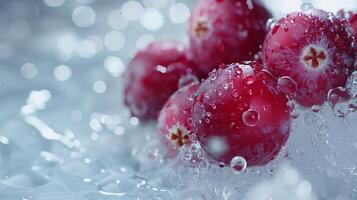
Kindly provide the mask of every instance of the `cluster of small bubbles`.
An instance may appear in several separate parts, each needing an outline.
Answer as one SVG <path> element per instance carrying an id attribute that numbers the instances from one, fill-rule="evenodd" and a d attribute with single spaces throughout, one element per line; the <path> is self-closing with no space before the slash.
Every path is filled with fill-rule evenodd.
<path id="1" fill-rule="evenodd" d="M 233 157 L 230 163 L 230 167 L 232 167 L 235 171 L 236 172 L 240 173 L 241 172 L 245 170 L 247 166 L 247 162 L 246 161 L 243 157 L 239 156 L 235 156 L 234 159 Z"/>
<path id="2" fill-rule="evenodd" d="M 54 69 L 54 77 L 59 81 L 67 81 L 72 76 L 72 72 L 70 67 L 66 65 L 60 65 Z"/>
<path id="3" fill-rule="evenodd" d="M 166 73 L 167 73 L 167 68 L 166 67 L 161 65 L 157 65 L 156 67 L 156 71 L 157 71 L 163 74 Z"/>
<path id="4" fill-rule="evenodd" d="M 105 92 L 107 88 L 106 84 L 105 82 L 101 80 L 98 80 L 94 82 L 92 87 L 93 87 L 94 92 L 100 94 L 105 93 Z"/>
<path id="5" fill-rule="evenodd" d="M 35 78 L 38 72 L 36 65 L 35 65 L 32 63 L 25 63 L 21 68 L 21 74 L 23 77 L 27 79 L 31 79 Z"/>
<path id="6" fill-rule="evenodd" d="M 72 19 L 73 21 L 78 27 L 85 28 L 90 26 L 93 25 L 96 19 L 96 14 L 94 10 L 91 7 L 87 6 L 79 6 L 73 11 L 72 15 Z"/>
<path id="7" fill-rule="evenodd" d="M 194 75 L 190 73 L 188 74 L 187 74 L 181 77 L 179 80 L 178 84 L 179 88 L 181 88 L 188 85 L 192 83 L 199 83 L 199 82 L 198 78 Z"/>
<path id="8" fill-rule="evenodd" d="M 62 5 L 67 1 L 65 0 L 43 0 L 45 4 L 49 6 L 50 7 L 58 7 Z"/>
<path id="9" fill-rule="evenodd" d="M 104 66 L 107 71 L 114 77 L 118 77 L 124 72 L 125 68 L 124 64 L 120 58 L 112 56 L 108 56 L 104 61 Z"/>
<path id="10" fill-rule="evenodd" d="M 355 95 L 357 94 L 357 71 L 354 71 L 349 78 L 347 82 L 346 87 L 348 90 L 350 94 Z"/>
<path id="11" fill-rule="evenodd" d="M 174 23 L 180 24 L 185 22 L 189 19 L 190 15 L 190 11 L 188 7 L 184 4 L 182 3 L 179 3 L 175 4 L 170 7 L 169 14 L 171 21 Z"/>
<path id="12" fill-rule="evenodd" d="M 209 78 L 208 76 L 209 80 L 214 81 L 217 79 L 217 71 L 218 70 L 214 69 L 209 73 Z"/>
<path id="13" fill-rule="evenodd" d="M 154 31 L 158 30 L 163 27 L 164 22 L 164 18 L 162 14 L 156 9 L 150 8 L 148 8 L 144 10 L 141 17 L 140 16 L 140 21 L 143 27 L 149 30 Z"/>
<path id="14" fill-rule="evenodd" d="M 104 42 L 106 48 L 112 51 L 118 51 L 122 49 L 124 46 L 126 37 L 125 39 L 125 37 L 121 32 L 117 31 L 111 31 L 105 35 Z"/>
<path id="15" fill-rule="evenodd" d="M 259 114 L 256 110 L 252 109 L 249 109 L 243 113 L 242 116 L 242 120 L 245 125 L 250 126 L 255 126 L 259 121 Z"/>
<path id="16" fill-rule="evenodd" d="M 138 39 L 136 43 L 136 49 L 139 50 L 143 49 L 149 44 L 155 40 L 155 37 L 149 34 L 144 34 L 142 35 L 138 38 Z"/>
<path id="17" fill-rule="evenodd" d="M 115 10 L 111 12 L 108 17 L 108 23 L 111 28 L 118 30 L 121 30 L 128 26 L 128 21 L 123 17 L 122 12 L 121 10 Z"/>
<path id="18" fill-rule="evenodd" d="M 141 14 L 142 16 L 143 10 L 144 10 L 142 5 L 137 1 L 130 0 L 130 1 L 125 2 L 122 6 L 121 11 L 122 9 L 122 14 L 125 19 L 130 21 L 134 21 L 140 19 Z"/>

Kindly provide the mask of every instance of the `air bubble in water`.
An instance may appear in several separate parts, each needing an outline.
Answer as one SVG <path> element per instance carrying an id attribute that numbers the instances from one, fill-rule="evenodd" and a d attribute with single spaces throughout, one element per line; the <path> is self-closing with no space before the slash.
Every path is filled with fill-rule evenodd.
<path id="1" fill-rule="evenodd" d="M 284 76 L 278 79 L 278 85 L 283 91 L 284 92 L 290 97 L 294 97 L 297 90 L 297 85 L 295 81 L 290 77 L 286 76 Z"/>
<path id="2" fill-rule="evenodd" d="M 241 172 L 245 170 L 247 166 L 247 162 L 246 161 L 243 157 L 239 156 L 234 157 L 231 161 L 230 164 L 230 166 L 237 172 Z"/>
<path id="3" fill-rule="evenodd" d="M 259 113 L 253 109 L 249 109 L 243 113 L 242 116 L 242 120 L 245 125 L 250 126 L 254 126 L 258 123 L 259 119 Z"/>
<path id="4" fill-rule="evenodd" d="M 339 87 L 329 90 L 327 97 L 328 102 L 329 102 L 333 109 L 335 106 L 335 105 L 341 102 L 346 101 L 350 99 L 350 96 L 346 88 L 340 87 Z"/>
<path id="5" fill-rule="evenodd" d="M 357 71 L 354 71 L 351 75 L 347 82 L 346 87 L 348 89 L 349 93 L 353 95 L 357 95 Z"/>

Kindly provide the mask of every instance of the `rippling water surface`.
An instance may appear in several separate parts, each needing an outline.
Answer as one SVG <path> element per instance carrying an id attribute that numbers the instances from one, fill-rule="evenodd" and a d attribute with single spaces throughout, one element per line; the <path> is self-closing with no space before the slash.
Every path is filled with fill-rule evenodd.
<path id="1" fill-rule="evenodd" d="M 109 199 L 186 200 L 243 199 L 349 199 L 357 199 L 357 138 L 356 113 L 349 110 L 348 104 L 357 105 L 356 99 L 339 105 L 333 110 L 327 105 L 313 111 L 296 108 L 293 132 L 286 148 L 278 159 L 267 166 L 238 172 L 228 167 L 221 168 L 208 162 L 199 146 L 186 146 L 177 158 L 169 160 L 164 158 L 156 137 L 154 124 L 143 124 L 136 118 L 130 117 L 129 112 L 122 104 L 122 74 L 131 55 L 155 39 L 172 37 L 187 42 L 186 30 L 187 20 L 196 1 L 186 0 L 177 1 L 169 0 L 116 1 L 112 0 L 1 0 L 0 6 L 0 199 L 8 200 L 87 200 Z M 300 7 L 301 1 L 292 1 L 287 5 L 282 1 L 266 1 L 277 16 Z M 333 2 L 322 4 L 315 0 L 316 5 L 335 11 L 339 7 L 357 8 L 356 2 L 346 0 L 337 5 Z M 350 90 L 357 93 L 357 73 L 355 79 L 351 80 Z"/>

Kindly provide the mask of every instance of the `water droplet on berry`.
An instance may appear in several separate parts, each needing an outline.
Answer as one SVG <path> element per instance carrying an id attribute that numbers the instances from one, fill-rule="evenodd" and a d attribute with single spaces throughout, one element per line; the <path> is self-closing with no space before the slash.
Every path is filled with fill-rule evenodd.
<path id="1" fill-rule="evenodd" d="M 290 98 L 292 98 L 294 97 L 297 90 L 297 85 L 295 81 L 291 78 L 287 76 L 284 76 L 278 79 L 278 85 L 282 91 L 286 93 Z"/>
<path id="2" fill-rule="evenodd" d="M 237 98 L 239 95 L 237 91 L 234 91 L 232 94 L 233 97 Z"/>
<path id="3" fill-rule="evenodd" d="M 235 171 L 239 173 L 245 170 L 247 166 L 247 162 L 246 161 L 243 157 L 239 156 L 234 157 L 231 161 L 230 164 L 230 165 Z"/>
<path id="4" fill-rule="evenodd" d="M 273 18 L 269 18 L 266 23 L 266 30 L 269 31 L 275 26 L 276 22 L 277 21 Z"/>
<path id="5" fill-rule="evenodd" d="M 166 73 L 167 72 L 167 68 L 161 65 L 157 65 L 156 67 L 156 71 L 160 72 L 161 73 Z"/>
<path id="6" fill-rule="evenodd" d="M 245 125 L 250 126 L 254 126 L 258 123 L 259 119 L 259 115 L 258 112 L 253 109 L 249 109 L 243 113 L 242 116 L 242 120 Z"/>
<path id="7" fill-rule="evenodd" d="M 246 83 L 246 84 L 250 85 L 254 83 L 255 79 L 255 76 L 253 75 L 249 75 L 244 78 L 244 79 Z"/>
<path id="8" fill-rule="evenodd" d="M 332 108 L 334 108 L 336 104 L 340 103 L 344 101 L 346 101 L 350 99 L 350 95 L 346 89 L 347 88 L 340 87 L 336 87 L 338 88 L 330 89 L 327 96 L 327 99 L 330 104 Z"/>
<path id="9" fill-rule="evenodd" d="M 211 105 L 212 109 L 214 109 L 214 110 L 218 107 L 214 104 Z"/>
<path id="10" fill-rule="evenodd" d="M 181 88 L 192 83 L 199 83 L 199 82 L 198 78 L 194 75 L 190 73 L 188 74 L 187 74 L 183 76 L 179 79 L 178 86 L 180 88 Z"/>
<path id="11" fill-rule="evenodd" d="M 193 118 L 191 117 L 187 119 L 187 123 L 190 125 L 194 124 L 193 123 Z"/>
<path id="12" fill-rule="evenodd" d="M 240 127 L 236 124 L 238 123 L 232 122 L 230 126 L 230 128 L 234 131 L 238 129 Z"/>
<path id="13" fill-rule="evenodd" d="M 242 75 L 245 76 L 246 76 L 254 75 L 254 69 L 249 65 L 245 65 L 241 64 L 240 66 L 239 64 L 239 67 L 242 71 Z"/>

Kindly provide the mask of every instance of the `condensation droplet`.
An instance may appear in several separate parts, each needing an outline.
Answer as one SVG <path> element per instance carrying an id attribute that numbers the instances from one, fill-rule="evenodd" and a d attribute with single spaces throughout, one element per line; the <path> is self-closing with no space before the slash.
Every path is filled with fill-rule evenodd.
<path id="1" fill-rule="evenodd" d="M 245 125 L 250 126 L 254 126 L 258 123 L 259 119 L 259 113 L 253 109 L 249 109 L 243 113 L 242 116 L 242 120 Z"/>
<path id="2" fill-rule="evenodd" d="M 290 77 L 286 76 L 284 76 L 278 79 L 278 85 L 282 91 L 286 93 L 290 98 L 292 98 L 294 97 L 297 90 L 297 85 L 295 81 Z"/>
<path id="3" fill-rule="evenodd" d="M 332 108 L 334 108 L 336 104 L 346 101 L 348 101 L 350 99 L 350 95 L 346 89 L 347 88 L 340 87 L 339 87 L 329 90 L 327 97 L 327 99 L 330 104 Z"/>

